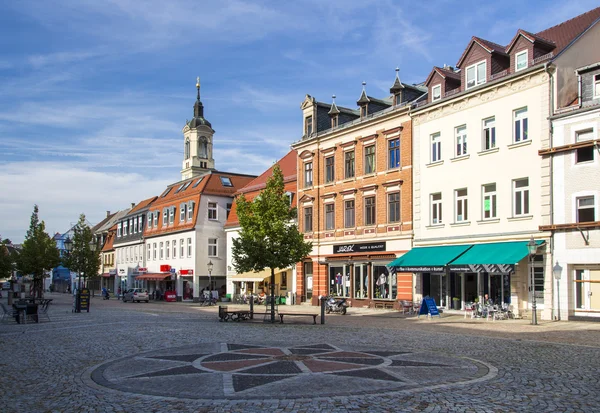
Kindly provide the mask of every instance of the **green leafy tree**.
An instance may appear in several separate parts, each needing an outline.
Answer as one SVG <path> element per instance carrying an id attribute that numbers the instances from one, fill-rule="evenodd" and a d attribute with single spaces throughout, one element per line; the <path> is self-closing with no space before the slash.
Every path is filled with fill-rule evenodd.
<path id="1" fill-rule="evenodd" d="M 85 215 L 81 214 L 78 222 L 73 229 L 72 250 L 65 256 L 63 265 L 80 275 L 84 280 L 84 285 L 87 278 L 91 278 L 97 276 L 101 260 L 100 253 L 96 247 L 94 235 L 90 227 L 87 225 Z"/>
<path id="2" fill-rule="evenodd" d="M 16 260 L 18 271 L 25 275 L 31 275 L 33 278 L 33 287 L 32 291 L 33 295 L 39 298 L 43 297 L 43 283 L 47 272 L 60 264 L 60 256 L 55 242 L 45 231 L 45 225 L 44 221 L 39 222 L 38 211 L 38 207 L 36 204 L 31 217 L 29 230 L 27 232 L 22 248 Z"/>
<path id="3" fill-rule="evenodd" d="M 283 174 L 278 164 L 274 166 L 272 175 L 268 180 L 265 189 L 251 201 L 246 200 L 243 194 L 236 199 L 237 213 L 240 225 L 239 237 L 233 240 L 232 252 L 234 260 L 234 266 L 238 272 L 261 271 L 267 268 L 271 269 L 270 293 L 271 299 L 271 322 L 275 322 L 274 298 L 275 268 L 286 268 L 300 261 L 308 255 L 312 248 L 312 243 L 304 241 L 303 234 L 299 231 L 295 222 L 296 216 L 296 208 L 292 208 L 289 199 L 284 190 Z"/>
<path id="4" fill-rule="evenodd" d="M 11 241 L 9 239 L 5 239 L 0 242 L 0 279 L 8 279 L 12 276 L 12 272 L 14 268 L 14 260 L 15 258 L 11 252 L 8 245 L 11 245 Z"/>

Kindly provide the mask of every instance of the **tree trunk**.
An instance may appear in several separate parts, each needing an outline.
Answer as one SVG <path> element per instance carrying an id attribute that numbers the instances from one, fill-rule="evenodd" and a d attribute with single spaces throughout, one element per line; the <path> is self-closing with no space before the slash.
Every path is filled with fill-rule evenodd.
<path id="1" fill-rule="evenodd" d="M 275 277 L 274 268 L 271 268 L 271 276 L 270 287 L 271 307 L 271 322 L 275 324 L 275 302 L 274 298 L 275 282 Z"/>

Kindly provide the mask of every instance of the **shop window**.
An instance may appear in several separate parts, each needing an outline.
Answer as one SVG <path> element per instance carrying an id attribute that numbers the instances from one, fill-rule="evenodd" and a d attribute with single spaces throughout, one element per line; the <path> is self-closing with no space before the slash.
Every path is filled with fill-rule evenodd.
<path id="1" fill-rule="evenodd" d="M 368 299 L 368 289 L 369 281 L 368 276 L 367 265 L 354 265 L 354 298 L 359 299 Z"/>
<path id="2" fill-rule="evenodd" d="M 345 154 L 345 177 L 346 179 L 354 177 L 355 173 L 355 153 L 352 149 L 352 151 L 347 151 Z"/>
<path id="3" fill-rule="evenodd" d="M 349 297 L 349 293 L 350 283 L 349 273 L 344 273 L 344 266 L 329 266 L 329 294 L 335 296 L 345 297 Z"/>
<path id="4" fill-rule="evenodd" d="M 397 295 L 397 290 L 396 275 L 389 273 L 387 267 L 384 265 L 377 265 L 373 264 L 373 281 L 372 279 L 373 299 L 393 300 Z"/>

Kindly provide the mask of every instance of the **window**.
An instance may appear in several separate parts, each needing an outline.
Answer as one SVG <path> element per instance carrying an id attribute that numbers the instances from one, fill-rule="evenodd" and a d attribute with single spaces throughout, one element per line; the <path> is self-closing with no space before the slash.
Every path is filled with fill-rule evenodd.
<path id="1" fill-rule="evenodd" d="M 400 138 L 395 138 L 397 139 L 392 139 L 388 141 L 388 168 L 391 169 L 400 167 L 401 163 L 400 158 Z"/>
<path id="2" fill-rule="evenodd" d="M 431 194 L 431 224 L 433 225 L 442 224 L 442 197 L 441 193 Z"/>
<path id="3" fill-rule="evenodd" d="M 594 74 L 594 98 L 596 98 L 600 97 L 600 74 L 596 74 L 595 76 Z"/>
<path id="4" fill-rule="evenodd" d="M 209 238 L 208 241 L 208 256 L 211 257 L 217 257 L 217 239 L 215 238 Z"/>
<path id="5" fill-rule="evenodd" d="M 467 189 L 461 189 L 455 191 L 456 206 L 456 213 L 455 222 L 463 222 L 468 221 L 468 208 Z"/>
<path id="6" fill-rule="evenodd" d="M 397 296 L 397 278 L 395 274 L 390 273 L 385 265 L 379 265 L 373 264 L 372 270 L 373 274 L 372 283 L 373 298 L 378 299 L 395 299 Z"/>
<path id="7" fill-rule="evenodd" d="M 175 213 L 176 208 L 177 207 L 173 206 L 169 208 L 169 223 L 174 223 Z"/>
<path id="8" fill-rule="evenodd" d="M 313 120 L 312 116 L 308 116 L 305 121 L 305 125 L 306 135 L 308 136 L 312 135 L 313 131 Z"/>
<path id="9" fill-rule="evenodd" d="M 159 245 L 159 259 L 161 259 L 162 260 L 164 256 L 163 242 L 160 242 Z"/>
<path id="10" fill-rule="evenodd" d="M 361 119 L 366 117 L 368 113 L 368 105 L 365 105 L 360 108 Z"/>
<path id="11" fill-rule="evenodd" d="M 203 177 L 200 178 L 196 181 L 192 187 L 192 188 L 196 188 L 202 181 Z"/>
<path id="12" fill-rule="evenodd" d="M 162 221 L 163 226 L 166 226 L 168 221 L 168 212 L 167 208 L 164 208 L 163 211 L 163 223 Z"/>
<path id="13" fill-rule="evenodd" d="M 577 223 L 584 222 L 595 222 L 594 197 L 595 196 L 588 196 L 584 197 L 577 198 Z"/>
<path id="14" fill-rule="evenodd" d="M 184 157 L 185 159 L 189 159 L 190 157 L 190 143 L 189 139 L 186 139 L 184 147 Z"/>
<path id="15" fill-rule="evenodd" d="M 462 156 L 467 154 L 467 131 L 466 126 L 460 126 L 455 129 L 455 133 L 456 151 L 455 156 L 457 157 Z"/>
<path id="16" fill-rule="evenodd" d="M 490 150 L 496 147 L 495 126 L 495 117 L 483 120 L 482 147 L 484 151 Z"/>
<path id="17" fill-rule="evenodd" d="M 590 147 L 578 148 L 576 151 L 576 163 L 589 162 L 594 160 L 594 154 L 595 146 L 588 146 Z M 589 129 L 585 130 L 576 132 L 576 141 L 581 142 L 588 141 L 593 139 L 593 129 Z"/>
<path id="18" fill-rule="evenodd" d="M 345 179 L 354 177 L 355 171 L 355 153 L 352 149 L 352 151 L 349 151 L 345 152 Z"/>
<path id="19" fill-rule="evenodd" d="M 334 207 L 334 203 L 330 203 L 325 205 L 325 229 L 327 230 L 331 230 L 335 228 L 335 220 Z"/>
<path id="20" fill-rule="evenodd" d="M 158 221 L 159 215 L 159 211 L 155 211 L 153 217 L 154 221 L 153 225 L 156 229 L 158 226 Z"/>
<path id="21" fill-rule="evenodd" d="M 226 219 L 228 219 L 232 206 L 232 203 L 227 203 L 226 206 Z"/>
<path id="22" fill-rule="evenodd" d="M 177 257 L 177 241 L 175 240 L 173 240 L 172 245 L 172 257 L 175 258 Z"/>
<path id="23" fill-rule="evenodd" d="M 483 219 L 493 219 L 497 217 L 496 204 L 497 200 L 496 187 L 496 183 L 493 184 L 483 185 L 482 189 L 483 191 Z"/>
<path id="24" fill-rule="evenodd" d="M 192 256 L 192 238 L 188 238 L 187 241 L 187 256 L 190 257 Z"/>
<path id="25" fill-rule="evenodd" d="M 401 103 L 401 94 L 396 94 L 395 97 L 395 106 L 399 106 Z"/>
<path id="26" fill-rule="evenodd" d="M 180 206 L 180 222 L 183 222 L 185 219 L 186 218 L 187 206 L 185 203 L 181 203 Z"/>
<path id="27" fill-rule="evenodd" d="M 527 108 L 525 108 L 514 111 L 514 142 L 517 143 L 528 139 L 528 125 Z"/>
<path id="28" fill-rule="evenodd" d="M 143 216 L 141 215 L 139 216 L 138 217 L 138 230 L 140 233 L 143 232 Z"/>
<path id="29" fill-rule="evenodd" d="M 224 187 L 233 187 L 232 183 L 229 177 L 221 176 L 220 177 L 221 182 Z"/>
<path id="30" fill-rule="evenodd" d="M 165 244 L 165 251 L 166 259 L 169 259 L 170 257 L 170 241 L 166 241 Z"/>
<path id="31" fill-rule="evenodd" d="M 431 161 L 432 163 L 437 162 L 441 160 L 441 144 L 440 133 L 436 133 L 432 135 L 431 136 Z"/>
<path id="32" fill-rule="evenodd" d="M 364 225 L 366 226 L 375 225 L 376 223 L 376 216 L 375 197 L 373 196 L 374 197 L 369 197 L 364 199 L 365 210 L 364 217 L 365 220 Z"/>
<path id="33" fill-rule="evenodd" d="M 217 220 L 217 203 L 213 202 L 209 202 L 208 205 L 208 219 L 211 220 Z"/>
<path id="34" fill-rule="evenodd" d="M 304 185 L 305 187 L 309 187 L 313 185 L 313 163 L 311 162 L 306 162 L 304 165 Z"/>
<path id="35" fill-rule="evenodd" d="M 441 85 L 436 85 L 432 87 L 432 101 L 436 101 L 441 99 Z"/>
<path id="36" fill-rule="evenodd" d="M 135 256 L 134 261 L 136 262 L 140 261 L 138 259 L 138 253 L 139 251 L 138 246 L 135 246 L 134 248 L 134 252 Z"/>
<path id="37" fill-rule="evenodd" d="M 528 178 L 515 180 L 514 179 L 513 184 L 514 216 L 518 216 L 525 215 L 529 214 L 529 195 Z"/>
<path id="38" fill-rule="evenodd" d="M 312 232 L 313 228 L 312 217 L 313 210 L 312 207 L 305 207 L 304 210 L 304 232 Z"/>
<path id="39" fill-rule="evenodd" d="M 520 52 L 515 55 L 515 71 L 519 71 L 528 67 L 528 51 L 526 50 L 521 52 Z"/>
<path id="40" fill-rule="evenodd" d="M 180 258 L 184 258 L 185 248 L 184 243 L 184 239 L 180 239 Z"/>
<path id="41" fill-rule="evenodd" d="M 346 199 L 345 204 L 344 223 L 346 228 L 353 228 L 355 225 L 355 201 L 353 200 L 347 200 Z"/>
<path id="42" fill-rule="evenodd" d="M 334 158 L 335 157 L 332 156 L 325 158 L 325 181 L 326 183 L 333 182 L 334 180 Z"/>
<path id="43" fill-rule="evenodd" d="M 192 182 L 191 180 L 186 183 L 185 184 L 181 190 L 182 192 L 186 190 L 190 185 Z"/>
<path id="44" fill-rule="evenodd" d="M 153 259 L 156 260 L 157 258 L 157 244 L 155 243 L 153 243 Z"/>
<path id="45" fill-rule="evenodd" d="M 122 223 L 118 223 L 117 228 L 117 237 L 121 237 L 122 233 Z"/>
<path id="46" fill-rule="evenodd" d="M 128 234 L 128 220 L 125 220 L 123 223 L 123 236 L 129 235 Z"/>
<path id="47" fill-rule="evenodd" d="M 172 187 L 170 187 L 166 189 L 161 196 L 162 197 L 166 197 L 169 193 L 171 191 Z"/>
<path id="48" fill-rule="evenodd" d="M 544 274 L 543 259 L 541 261 L 537 258 L 542 256 L 536 256 L 536 261 L 534 264 L 533 272 L 534 282 L 534 290 L 536 299 L 539 303 L 544 301 Z"/>
<path id="49" fill-rule="evenodd" d="M 125 248 L 125 261 L 128 262 L 129 262 L 130 250 L 130 248 Z"/>
<path id="50" fill-rule="evenodd" d="M 281 289 L 287 289 L 287 272 L 285 271 L 280 273 L 281 281 Z"/>
<path id="51" fill-rule="evenodd" d="M 187 208 L 187 220 L 192 220 L 194 215 L 195 202 L 191 201 L 188 201 Z"/>
<path id="52" fill-rule="evenodd" d="M 364 174 L 370 174 L 375 172 L 375 145 L 372 145 L 365 148 L 365 152 L 364 159 L 365 157 L 364 166 Z"/>
<path id="53" fill-rule="evenodd" d="M 400 222 L 400 193 L 399 192 L 388 194 L 388 223 Z"/>
<path id="54" fill-rule="evenodd" d="M 151 258 L 151 244 L 147 244 L 147 260 L 150 260 Z"/>
<path id="55" fill-rule="evenodd" d="M 467 67 L 466 72 L 466 80 L 467 84 L 466 89 L 468 89 L 486 82 L 486 70 L 487 66 L 485 61 L 483 61 L 471 66 Z"/>
<path id="56" fill-rule="evenodd" d="M 152 212 L 148 212 L 147 217 L 147 227 L 150 228 L 152 227 L 153 219 L 153 214 Z"/>

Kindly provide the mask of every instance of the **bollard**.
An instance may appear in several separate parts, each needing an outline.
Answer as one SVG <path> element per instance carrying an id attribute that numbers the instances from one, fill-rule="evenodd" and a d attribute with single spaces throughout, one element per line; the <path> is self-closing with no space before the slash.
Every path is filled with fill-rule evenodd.
<path id="1" fill-rule="evenodd" d="M 251 294 L 250 299 L 250 303 L 249 301 L 250 309 L 250 319 L 253 319 L 254 311 L 254 298 Z"/>
<path id="2" fill-rule="evenodd" d="M 325 309 L 326 297 L 320 297 L 321 309 L 321 324 L 325 324 Z"/>

